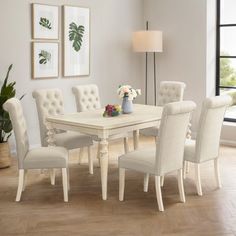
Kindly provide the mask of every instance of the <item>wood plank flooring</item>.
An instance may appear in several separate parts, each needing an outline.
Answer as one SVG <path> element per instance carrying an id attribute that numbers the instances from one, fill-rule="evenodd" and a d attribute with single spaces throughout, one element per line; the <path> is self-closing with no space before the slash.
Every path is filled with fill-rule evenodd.
<path id="1" fill-rule="evenodd" d="M 56 186 L 51 186 L 48 174 L 41 174 L 37 171 L 30 171 L 25 192 L 21 195 L 23 200 L 19 203 L 14 202 L 17 188 L 17 173 L 16 160 L 11 168 L 0 170 L 0 236 L 24 235 L 31 236 L 109 236 L 153 236 L 161 235 L 218 236 L 223 235 L 227 236 L 236 235 L 236 148 L 228 147 L 221 147 L 220 152 L 221 157 L 220 163 L 223 188 L 218 190 L 215 186 L 213 163 L 202 164 L 202 175 L 203 197 L 197 197 L 193 177 L 193 168 L 190 166 L 190 173 L 184 182 L 186 197 L 186 204 L 180 203 L 179 199 L 176 176 L 172 174 L 166 177 L 163 189 L 164 213 L 158 212 L 154 186 L 154 179 L 150 177 L 149 190 L 148 194 L 143 192 L 143 175 L 135 172 L 127 171 L 126 178 L 125 202 L 118 202 L 118 179 L 117 158 L 123 151 L 122 141 L 110 144 L 110 151 L 111 155 L 109 167 L 108 201 L 101 201 L 100 173 L 95 156 L 96 152 L 96 146 L 93 150 L 95 165 L 94 175 L 89 175 L 87 163 L 78 165 L 78 150 L 72 152 L 70 163 L 70 174 L 71 190 L 69 194 L 69 203 L 64 203 L 61 182 L 61 173 L 57 171 Z M 153 139 L 142 137 L 140 145 L 145 147 L 154 145 Z M 85 154 L 84 162 L 88 161 Z"/>

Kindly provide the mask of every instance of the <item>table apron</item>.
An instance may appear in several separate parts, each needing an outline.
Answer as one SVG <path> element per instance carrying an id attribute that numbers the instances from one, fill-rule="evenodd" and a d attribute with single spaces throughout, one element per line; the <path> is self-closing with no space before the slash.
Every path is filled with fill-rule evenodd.
<path id="1" fill-rule="evenodd" d="M 58 123 L 51 121 L 47 121 L 51 126 L 52 128 L 59 129 L 67 131 L 71 131 L 78 132 L 89 135 L 96 135 L 100 138 L 102 139 L 106 139 L 110 137 L 108 136 L 119 134 L 121 133 L 132 132 L 132 131 L 142 129 L 157 126 L 158 128 L 160 124 L 160 120 L 156 120 L 156 121 L 145 122 L 137 124 L 129 125 L 117 128 L 105 129 L 97 129 L 90 127 L 92 128 L 87 127 L 83 127 L 78 125 L 73 125 Z"/>

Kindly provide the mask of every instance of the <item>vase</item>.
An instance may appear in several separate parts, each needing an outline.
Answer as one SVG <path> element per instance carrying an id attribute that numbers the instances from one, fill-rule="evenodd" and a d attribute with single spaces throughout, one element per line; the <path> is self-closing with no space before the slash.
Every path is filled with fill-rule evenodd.
<path id="1" fill-rule="evenodd" d="M 132 100 L 129 100 L 128 97 L 124 97 L 123 99 L 122 106 L 122 111 L 124 114 L 128 114 L 133 112 L 133 105 Z"/>

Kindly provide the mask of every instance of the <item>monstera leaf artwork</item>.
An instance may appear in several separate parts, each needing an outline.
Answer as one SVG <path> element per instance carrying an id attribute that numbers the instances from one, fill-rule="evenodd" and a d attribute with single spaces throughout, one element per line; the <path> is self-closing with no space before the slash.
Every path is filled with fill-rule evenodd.
<path id="1" fill-rule="evenodd" d="M 73 42 L 72 46 L 77 53 L 81 48 L 83 40 L 83 37 L 85 29 L 83 25 L 77 25 L 76 23 L 72 22 L 71 24 L 70 22 L 69 29 L 69 40 Z"/>
<path id="2" fill-rule="evenodd" d="M 50 21 L 46 18 L 40 17 L 40 19 L 39 24 L 43 27 L 48 29 L 51 30 L 52 28 Z"/>
<path id="3" fill-rule="evenodd" d="M 78 76 L 85 76 L 89 75 L 90 71 L 90 10 L 89 8 L 73 6 L 63 6 L 63 29 L 64 27 L 63 34 L 63 74 L 65 77 Z"/>
<path id="4" fill-rule="evenodd" d="M 51 59 L 51 53 L 48 52 L 44 50 L 41 50 L 40 54 L 39 52 L 39 64 L 47 64 Z"/>

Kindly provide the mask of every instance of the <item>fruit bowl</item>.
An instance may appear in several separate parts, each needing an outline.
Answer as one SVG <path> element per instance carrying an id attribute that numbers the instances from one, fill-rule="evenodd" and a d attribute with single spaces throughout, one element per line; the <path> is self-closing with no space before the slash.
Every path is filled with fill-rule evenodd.
<path id="1" fill-rule="evenodd" d="M 103 114 L 104 117 L 114 117 L 120 115 L 121 111 L 121 106 L 119 105 L 111 105 L 109 104 L 105 106 L 105 110 Z"/>

